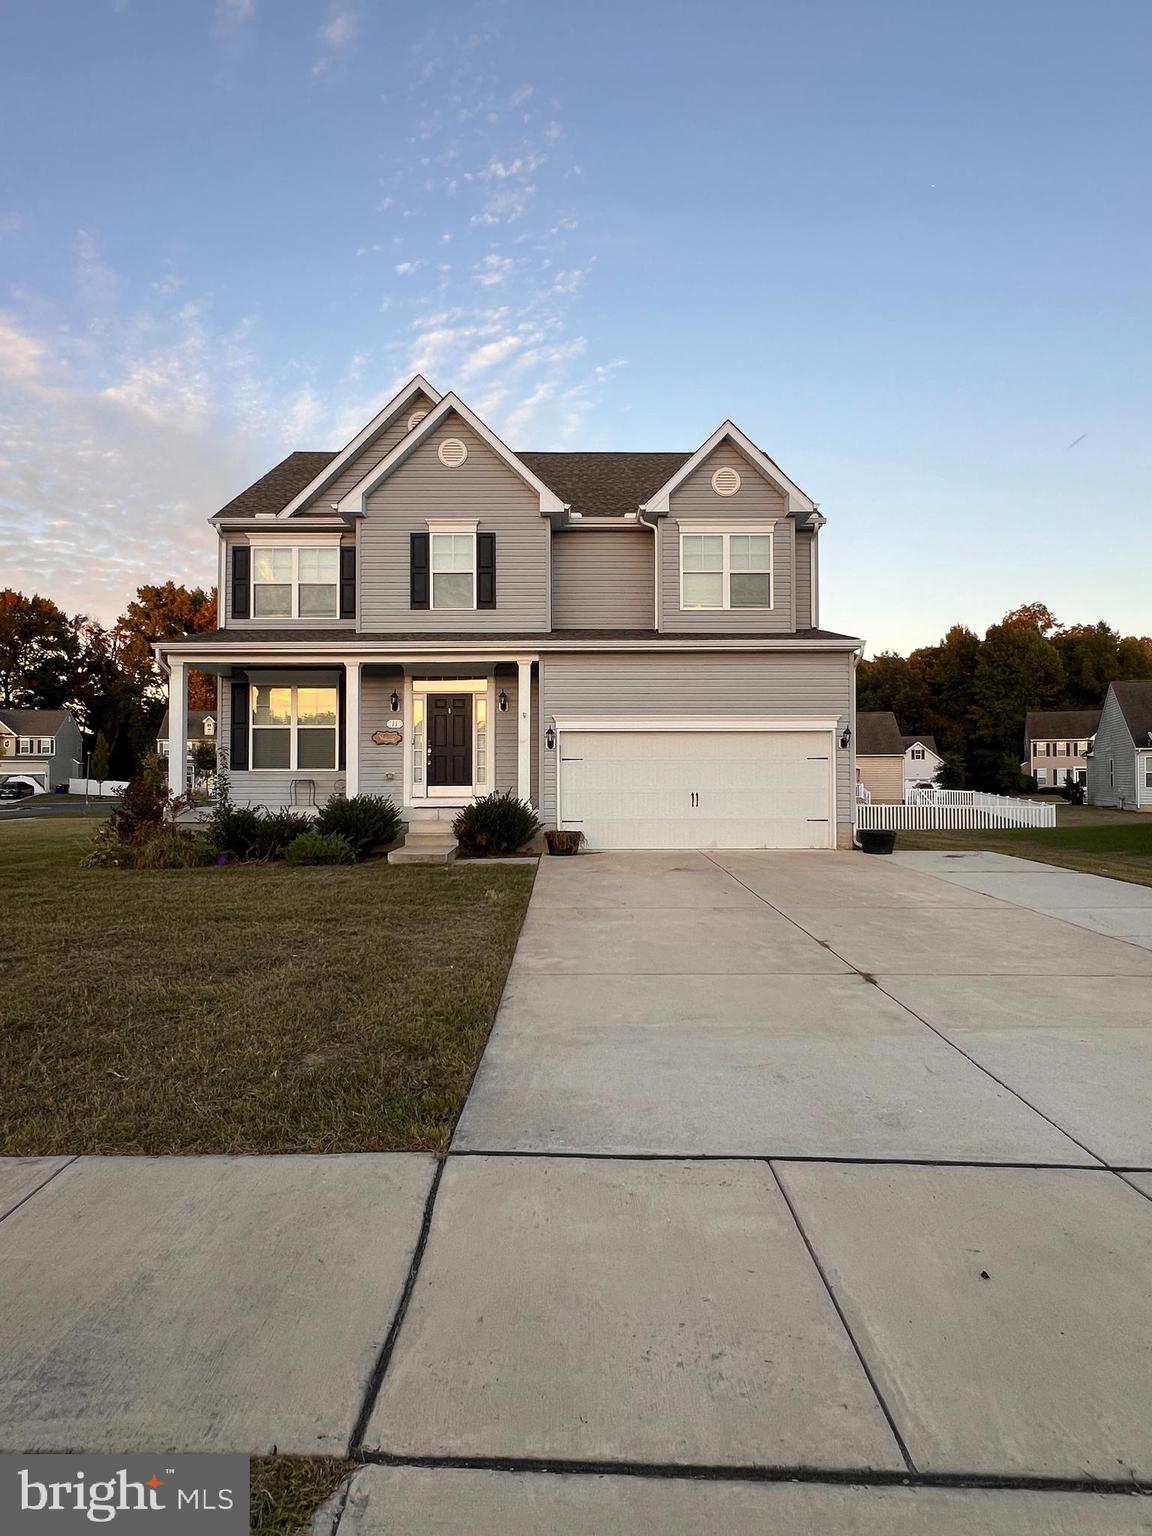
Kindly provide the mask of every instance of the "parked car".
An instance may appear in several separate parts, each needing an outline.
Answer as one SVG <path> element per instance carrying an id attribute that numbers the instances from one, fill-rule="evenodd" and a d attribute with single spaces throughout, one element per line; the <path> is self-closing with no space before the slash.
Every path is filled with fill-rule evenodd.
<path id="1" fill-rule="evenodd" d="M 36 792 L 32 784 L 25 780 L 10 777 L 0 780 L 0 800 L 17 800 L 27 797 L 33 796 Z"/>

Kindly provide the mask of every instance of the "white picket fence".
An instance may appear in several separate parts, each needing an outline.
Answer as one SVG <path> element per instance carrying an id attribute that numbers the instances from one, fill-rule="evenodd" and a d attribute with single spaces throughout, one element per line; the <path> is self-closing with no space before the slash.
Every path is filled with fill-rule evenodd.
<path id="1" fill-rule="evenodd" d="M 1056 804 L 961 790 L 913 791 L 905 804 L 856 804 L 856 825 L 863 830 L 977 830 L 1020 827 L 1052 828 L 1056 825 Z"/>

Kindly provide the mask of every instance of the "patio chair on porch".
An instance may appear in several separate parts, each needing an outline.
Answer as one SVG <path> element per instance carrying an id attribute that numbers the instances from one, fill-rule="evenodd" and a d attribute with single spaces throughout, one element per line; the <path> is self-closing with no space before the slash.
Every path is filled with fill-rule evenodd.
<path id="1" fill-rule="evenodd" d="M 293 779 L 290 784 L 290 806 L 294 808 L 314 808 L 316 804 L 316 782 L 309 779 Z"/>

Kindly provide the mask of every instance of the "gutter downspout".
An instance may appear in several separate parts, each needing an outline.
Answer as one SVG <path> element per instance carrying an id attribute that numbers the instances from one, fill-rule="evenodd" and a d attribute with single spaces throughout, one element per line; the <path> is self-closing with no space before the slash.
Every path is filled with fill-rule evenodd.
<path id="1" fill-rule="evenodd" d="M 660 580 L 659 561 L 658 528 L 656 522 L 650 522 L 645 516 L 646 508 L 642 504 L 637 511 L 637 518 L 640 523 L 651 530 L 653 534 L 653 559 L 654 589 L 653 596 L 654 608 L 653 615 L 655 632 L 660 633 Z"/>

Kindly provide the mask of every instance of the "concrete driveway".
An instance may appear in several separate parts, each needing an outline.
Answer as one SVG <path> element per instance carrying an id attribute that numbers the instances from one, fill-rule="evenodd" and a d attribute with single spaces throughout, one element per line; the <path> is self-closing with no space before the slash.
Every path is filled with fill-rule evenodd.
<path id="1" fill-rule="evenodd" d="M 1151 947 L 1100 931 L 1086 912 L 1144 910 L 1142 891 L 1036 885 L 1010 861 L 980 855 L 957 870 L 844 854 L 605 854 L 543 862 L 501 1009 L 442 1180 L 418 1277 L 366 1434 L 368 1450 L 401 1464 L 361 1473 L 350 1507 L 355 1531 L 387 1530 L 384 1511 L 402 1509 L 412 1531 L 456 1529 L 436 1521 L 458 1502 L 472 1530 L 594 1531 L 607 1508 L 634 1530 L 960 1531 L 1152 1530 L 1152 1502 L 1071 1492 L 1080 1483 L 1128 1491 L 1152 1477 L 1152 1170 L 1152 1084 Z M 1017 1485 L 1009 1492 L 931 1486 L 965 1479 Z M 720 1480 L 706 1492 L 667 1479 L 690 1470 Z M 795 1489 L 749 1488 L 740 1478 L 798 1478 Z M 626 1465 L 632 1480 L 590 1475 Z"/>

